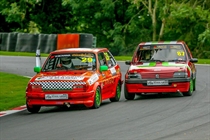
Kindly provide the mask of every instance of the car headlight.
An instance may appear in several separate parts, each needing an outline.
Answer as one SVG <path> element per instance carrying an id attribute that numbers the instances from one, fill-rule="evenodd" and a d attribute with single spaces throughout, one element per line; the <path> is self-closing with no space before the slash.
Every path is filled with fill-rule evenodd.
<path id="1" fill-rule="evenodd" d="M 128 73 L 128 77 L 129 79 L 133 78 L 137 78 L 141 79 L 142 78 L 140 73 Z"/>
<path id="2" fill-rule="evenodd" d="M 175 78 L 186 78 L 188 74 L 186 73 L 188 72 L 175 72 L 173 76 Z"/>

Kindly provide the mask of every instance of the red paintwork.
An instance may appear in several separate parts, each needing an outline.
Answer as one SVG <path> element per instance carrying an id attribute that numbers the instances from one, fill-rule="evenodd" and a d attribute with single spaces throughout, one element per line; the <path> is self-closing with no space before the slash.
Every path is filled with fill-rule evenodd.
<path id="1" fill-rule="evenodd" d="M 110 68 L 106 71 L 101 72 L 99 69 L 98 54 L 98 53 L 102 52 L 106 52 L 109 50 L 106 48 L 96 48 L 92 49 L 86 48 L 70 48 L 72 49 L 67 49 L 57 50 L 53 52 L 50 53 L 49 57 L 49 59 L 52 54 L 61 54 L 69 52 L 83 52 L 87 53 L 88 52 L 95 53 L 96 57 L 96 59 L 97 67 L 95 71 L 79 70 L 71 70 L 69 71 L 63 70 L 46 72 L 42 71 L 31 78 L 28 84 L 28 86 L 26 90 L 26 101 L 28 105 L 28 106 L 32 106 L 36 105 L 41 106 L 58 106 L 66 104 L 64 103 L 77 104 L 83 104 L 87 107 L 89 107 L 93 106 L 95 93 L 97 87 L 99 86 L 101 90 L 102 97 L 102 101 L 109 98 L 115 97 L 116 89 L 118 82 L 123 83 L 122 78 L 121 80 L 122 75 L 121 72 L 120 67 L 118 64 L 113 67 L 116 71 L 116 75 L 112 75 Z M 30 86 L 30 82 L 35 82 L 37 78 L 41 77 L 45 77 L 48 76 L 82 76 L 85 78 L 82 81 L 86 83 L 86 84 L 83 89 L 63 90 L 57 91 L 59 90 L 49 90 L 45 91 L 40 88 L 40 86 L 33 86 L 33 90 L 31 84 Z M 58 93 L 63 93 L 68 94 L 69 99 L 63 100 L 45 100 L 45 94 L 60 94 Z M 99 78 L 94 84 L 90 85 L 89 85 L 87 81 L 93 74 L 97 74 Z M 62 82 L 62 80 L 40 80 L 38 81 L 44 82 L 48 82 L 52 81 L 57 82 Z M 73 80 L 69 80 L 69 82 L 76 82 Z"/>
<path id="2" fill-rule="evenodd" d="M 173 92 L 177 92 L 178 89 L 181 92 L 187 92 L 188 89 L 190 84 L 188 83 L 190 82 L 183 83 L 175 82 L 170 85 L 168 86 L 145 86 L 142 84 L 126 84 L 127 89 L 129 92 L 130 93 L 162 93 L 162 92 L 166 93 Z"/>
<path id="3" fill-rule="evenodd" d="M 145 94 L 149 93 L 176 92 L 179 90 L 181 92 L 187 92 L 189 88 L 190 84 L 190 82 L 185 82 L 177 80 L 179 79 L 173 78 L 174 71 L 175 72 L 181 71 L 185 71 L 188 73 L 188 77 L 192 76 L 193 74 L 194 79 L 196 75 L 196 69 L 194 63 L 190 62 L 190 58 L 191 60 L 193 58 L 191 53 L 188 47 L 185 42 L 181 41 L 177 41 L 176 45 L 177 44 L 180 44 L 184 46 L 184 50 L 190 55 L 186 55 L 186 62 L 176 62 L 174 63 L 178 65 L 176 66 L 165 66 L 161 65 L 164 63 L 160 62 L 157 62 L 155 66 L 151 67 L 142 67 L 144 63 L 142 62 L 138 62 L 136 56 L 137 58 L 137 49 L 138 51 L 140 46 L 141 47 L 146 44 L 146 42 L 140 43 L 136 49 L 136 50 L 133 55 L 133 58 L 129 67 L 125 75 L 125 87 L 127 90 L 129 94 Z M 148 86 L 146 83 L 147 80 L 157 80 L 155 76 L 157 74 L 159 74 L 159 80 L 174 80 L 174 82 L 172 82 L 168 85 L 160 86 Z M 135 83 L 136 82 L 129 82 L 128 73 L 140 73 L 142 78 L 141 80 L 146 82 L 144 84 L 139 81 Z M 161 44 L 164 42 L 162 41 L 161 41 L 156 44 Z M 184 65 L 182 66 L 177 66 L 179 65 Z M 140 67 L 138 69 L 137 65 L 138 66 Z"/>

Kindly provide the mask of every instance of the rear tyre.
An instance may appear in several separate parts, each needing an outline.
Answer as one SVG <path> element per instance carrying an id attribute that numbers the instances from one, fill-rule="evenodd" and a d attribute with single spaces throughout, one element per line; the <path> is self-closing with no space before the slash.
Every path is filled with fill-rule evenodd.
<path id="1" fill-rule="evenodd" d="M 126 87 L 124 83 L 124 95 L 127 100 L 134 100 L 135 96 L 135 94 L 131 94 L 128 92 Z"/>
<path id="2" fill-rule="evenodd" d="M 115 98 L 114 96 L 114 98 L 110 98 L 111 103 L 112 102 L 116 102 L 119 101 L 119 100 L 121 96 L 121 85 L 119 81 L 118 84 L 116 88 Z"/>
<path id="3" fill-rule="evenodd" d="M 42 106 L 33 106 L 29 107 L 27 103 L 26 105 L 27 109 L 30 113 L 38 113 L 41 107 Z"/>
<path id="4" fill-rule="evenodd" d="M 190 85 L 188 91 L 189 92 L 183 92 L 183 95 L 186 96 L 191 96 L 193 92 L 194 88 L 194 82 L 192 78 L 190 80 Z"/>
<path id="5" fill-rule="evenodd" d="M 196 89 L 196 77 L 193 81 L 193 91 L 197 90 Z"/>
<path id="6" fill-rule="evenodd" d="M 94 99 L 94 103 L 92 107 L 91 106 L 92 109 L 96 109 L 100 107 L 101 103 L 102 100 L 100 87 L 97 87 Z"/>

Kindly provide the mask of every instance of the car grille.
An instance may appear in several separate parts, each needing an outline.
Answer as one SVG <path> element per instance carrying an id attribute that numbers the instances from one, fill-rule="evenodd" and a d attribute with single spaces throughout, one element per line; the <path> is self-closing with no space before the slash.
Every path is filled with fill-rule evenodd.
<path id="1" fill-rule="evenodd" d="M 70 90 L 72 89 L 74 85 L 86 85 L 86 82 L 82 81 L 42 81 L 40 82 L 30 82 L 31 85 L 41 85 L 43 90 Z"/>
<path id="2" fill-rule="evenodd" d="M 173 77 L 173 73 L 145 73 L 141 73 L 142 79 L 160 79 L 171 78 Z M 158 78 L 157 78 L 157 74 L 158 74 Z"/>

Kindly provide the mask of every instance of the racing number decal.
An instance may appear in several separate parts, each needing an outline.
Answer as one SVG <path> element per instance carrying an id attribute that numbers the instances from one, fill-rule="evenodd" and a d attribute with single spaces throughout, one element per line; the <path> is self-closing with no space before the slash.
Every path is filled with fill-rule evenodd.
<path id="1" fill-rule="evenodd" d="M 104 53 L 106 60 L 109 60 L 110 59 L 108 54 L 109 53 L 105 52 Z"/>
<path id="2" fill-rule="evenodd" d="M 83 63 L 88 62 L 92 62 L 94 60 L 90 57 L 86 58 L 87 57 L 83 57 L 81 61 L 81 62 L 85 62 Z"/>
<path id="3" fill-rule="evenodd" d="M 182 51 L 177 51 L 177 55 L 180 56 L 184 56 L 186 54 Z"/>

